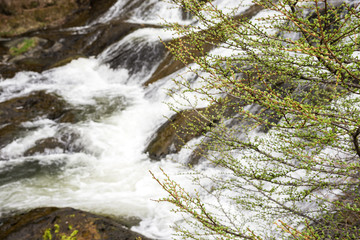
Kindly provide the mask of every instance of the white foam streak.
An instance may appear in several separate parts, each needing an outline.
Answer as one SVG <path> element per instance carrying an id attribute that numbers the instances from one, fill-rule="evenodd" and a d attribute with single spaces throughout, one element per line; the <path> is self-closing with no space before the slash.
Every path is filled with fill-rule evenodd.
<path id="1" fill-rule="evenodd" d="M 127 7 L 131 6 L 134 1 L 132 0 L 118 0 L 109 10 L 100 17 L 93 22 L 92 24 L 99 23 L 105 23 L 115 18 L 119 17 L 124 13 L 126 13 Z"/>

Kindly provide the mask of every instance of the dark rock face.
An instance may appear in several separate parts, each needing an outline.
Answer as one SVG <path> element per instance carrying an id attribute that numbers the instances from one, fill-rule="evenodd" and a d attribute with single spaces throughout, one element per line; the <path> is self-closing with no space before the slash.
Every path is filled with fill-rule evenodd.
<path id="1" fill-rule="evenodd" d="M 118 23 L 114 23 L 107 26 L 99 24 L 81 33 L 77 33 L 70 30 L 65 32 L 62 28 L 80 26 L 97 18 L 116 2 L 116 0 L 103 1 L 99 0 L 36 0 L 32 1 L 26 0 L 0 0 L 0 78 L 12 78 L 16 72 L 23 71 L 33 71 L 40 72 L 50 68 L 63 65 L 74 59 L 81 57 L 87 57 L 98 54 L 100 52 L 111 43 L 118 40 L 139 26 L 135 24 Z"/>
<path id="2" fill-rule="evenodd" d="M 0 148 L 24 135 L 29 129 L 23 126 L 22 123 L 40 118 L 42 119 L 46 118 L 61 123 L 76 123 L 80 121 L 92 120 L 97 121 L 104 117 L 108 116 L 115 111 L 120 111 L 125 108 L 126 103 L 123 97 L 103 98 L 96 99 L 97 105 L 81 106 L 77 108 L 69 104 L 59 96 L 55 94 L 42 91 L 34 92 L 26 96 L 11 99 L 0 103 Z M 75 141 L 80 137 L 77 133 L 62 126 L 53 137 L 41 139 L 35 142 L 35 145 L 24 152 L 24 156 L 32 156 L 46 153 L 57 152 L 78 152 L 84 149 Z"/>
<path id="3" fill-rule="evenodd" d="M 214 108 L 203 108 L 201 109 L 187 110 L 180 112 L 176 114 L 165 123 L 157 130 L 157 134 L 155 138 L 151 141 L 146 150 L 149 154 L 150 158 L 154 160 L 158 160 L 168 154 L 178 152 L 186 143 L 192 139 L 200 136 L 205 133 L 208 129 L 218 122 L 218 119 L 216 119 L 216 112 Z"/>
<path id="4" fill-rule="evenodd" d="M 122 48 L 117 50 L 116 54 L 107 61 L 113 69 L 114 68 L 123 67 L 129 70 L 129 74 L 132 74 L 140 72 L 143 70 L 149 71 L 155 62 L 159 62 L 163 58 L 165 53 L 165 47 L 161 42 L 157 42 L 152 44 L 146 43 L 144 45 L 142 39 L 134 39 L 131 43 L 125 44 Z M 133 49 L 134 43 L 142 47 L 138 49 Z"/>
<path id="5" fill-rule="evenodd" d="M 41 240 L 58 239 L 97 240 L 103 240 L 107 239 L 116 240 L 135 240 L 139 239 L 146 240 L 150 239 L 137 233 L 133 232 L 118 222 L 105 217 L 70 208 L 50 208 L 39 208 L 26 213 L 4 219 L 0 219 L 0 235 L 2 240 L 28 240 L 37 239 Z"/>
<path id="6" fill-rule="evenodd" d="M 53 94 L 47 93 L 43 91 L 35 92 L 27 96 L 10 99 L 10 100 L 0 103 L 0 125 L 7 124 L 15 123 L 19 123 L 30 120 L 38 116 L 46 115 L 50 119 L 55 119 L 59 117 L 63 114 L 63 110 L 65 106 L 65 102 L 57 96 Z"/>
<path id="7" fill-rule="evenodd" d="M 59 97 L 53 94 L 47 93 L 43 91 L 38 91 L 40 92 L 35 92 L 27 96 L 15 98 L 4 102 L 0 102 L 0 147 L 1 147 L 13 140 L 17 135 L 21 134 L 21 130 L 23 130 L 21 123 L 28 121 L 30 121 L 39 116 L 54 120 L 59 119 L 66 111 L 66 103 Z"/>

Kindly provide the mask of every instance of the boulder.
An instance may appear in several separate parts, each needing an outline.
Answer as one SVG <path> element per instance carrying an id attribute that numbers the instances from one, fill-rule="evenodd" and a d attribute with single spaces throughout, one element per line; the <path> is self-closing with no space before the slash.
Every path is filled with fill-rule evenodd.
<path id="1" fill-rule="evenodd" d="M 39 92 L 34 92 L 29 95 L 15 98 L 0 103 L 0 125 L 9 124 L 18 124 L 22 122 L 29 121 L 38 116 L 46 116 L 50 119 L 57 119 L 64 113 L 64 109 L 66 104 L 64 100 L 52 93 L 47 93 L 44 91 L 37 91 Z"/>
<path id="2" fill-rule="evenodd" d="M 115 240 L 137 240 L 139 239 L 146 240 L 150 239 L 138 233 L 132 231 L 119 222 L 106 217 L 93 214 L 83 211 L 70 208 L 62 208 L 48 207 L 46 208 L 38 208 L 22 214 L 1 219 L 0 220 L 0 235 L 2 240 L 26 240 L 37 239 L 41 240 L 60 239 L 93 240 L 104 240 L 108 239 Z"/>
<path id="3" fill-rule="evenodd" d="M 75 141 L 79 136 L 74 133 L 66 133 L 59 138 L 55 137 L 51 137 L 42 139 L 36 141 L 34 146 L 30 148 L 24 152 L 24 156 L 33 156 L 35 155 L 47 153 L 55 151 L 59 152 L 60 151 L 64 153 L 65 152 L 80 152 L 83 148 L 74 144 Z"/>
<path id="4" fill-rule="evenodd" d="M 56 120 L 60 118 L 66 111 L 66 104 L 64 100 L 52 93 L 47 93 L 43 91 L 34 92 L 29 95 L 15 98 L 0 103 L 0 148 L 14 139 L 20 134 L 23 129 L 21 123 L 35 119 L 37 117 L 45 117 L 49 119 Z"/>
<path id="5" fill-rule="evenodd" d="M 209 107 L 211 108 L 202 108 L 198 109 L 186 110 L 179 112 L 172 117 L 166 122 L 157 130 L 157 134 L 155 138 L 151 141 L 145 151 L 148 153 L 150 158 L 154 160 L 158 160 L 163 157 L 171 153 L 177 153 L 186 143 L 192 139 L 200 136 L 208 131 L 208 129 L 218 122 L 217 116 L 215 108 Z"/>

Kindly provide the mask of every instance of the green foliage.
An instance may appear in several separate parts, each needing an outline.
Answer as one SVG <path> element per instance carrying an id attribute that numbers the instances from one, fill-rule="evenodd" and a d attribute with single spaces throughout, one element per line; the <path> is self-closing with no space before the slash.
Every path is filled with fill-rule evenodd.
<path id="1" fill-rule="evenodd" d="M 43 235 L 43 240 L 52 240 L 51 228 L 47 228 L 49 229 L 46 229 Z"/>
<path id="2" fill-rule="evenodd" d="M 188 67 L 202 82 L 201 87 L 196 87 L 189 80 L 179 78 L 175 80 L 182 91 L 196 93 L 213 105 L 219 106 L 216 119 L 221 119 L 217 126 L 207 129 L 202 142 L 197 147 L 197 152 L 202 160 L 212 162 L 216 168 L 221 169 L 221 174 L 209 176 L 195 170 L 194 181 L 200 189 L 212 195 L 218 204 L 206 202 L 200 192 L 190 193 L 164 173 L 165 179 L 156 181 L 169 193 L 169 197 L 161 200 L 173 203 L 178 211 L 192 216 L 188 221 L 196 231 L 181 226 L 178 233 L 186 239 L 245 239 L 278 239 L 283 238 L 306 239 L 360 239 L 359 190 L 360 149 L 358 138 L 360 134 L 360 83 L 359 38 L 360 20 L 359 5 L 345 3 L 334 5 L 327 1 L 255 0 L 255 5 L 244 11 L 242 15 L 234 16 L 236 9 L 228 14 L 218 9 L 212 3 L 202 4 L 195 0 L 173 0 L 173 2 L 195 16 L 201 25 L 185 26 L 170 24 L 172 29 L 185 36 L 171 42 L 167 46 L 171 53 L 185 64 L 196 63 Z M 275 222 L 279 228 L 273 228 L 270 235 L 249 227 L 249 221 L 257 224 L 263 222 Z M 250 15 L 261 9 L 266 9 L 260 17 Z M 204 187 L 203 180 L 213 182 Z M 195 125 L 191 125 L 193 131 L 199 131 Z M 219 47 L 222 51 L 208 51 Z M 229 115 L 229 108 L 234 114 Z M 225 209 L 230 204 L 232 209 Z M 244 213 L 251 212 L 251 216 Z"/>
<path id="3" fill-rule="evenodd" d="M 24 53 L 28 51 L 32 48 L 36 46 L 37 42 L 36 39 L 32 38 L 28 38 L 24 40 L 15 47 L 11 47 L 10 50 L 10 54 L 14 56 L 16 56 Z"/>

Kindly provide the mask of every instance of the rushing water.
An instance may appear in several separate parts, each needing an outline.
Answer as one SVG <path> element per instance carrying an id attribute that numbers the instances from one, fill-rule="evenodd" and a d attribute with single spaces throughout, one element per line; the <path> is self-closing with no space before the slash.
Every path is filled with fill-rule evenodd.
<path id="1" fill-rule="evenodd" d="M 33 121 L 22 124 L 29 131 L 0 150 L 0 177 L 0 213 L 5 214 L 13 211 L 30 209 L 43 206 L 72 207 L 117 217 L 137 217 L 141 219 L 140 225 L 132 229 L 157 239 L 169 239 L 172 231 L 169 225 L 181 221 L 181 217 L 170 212 L 171 206 L 153 201 L 165 195 L 164 191 L 152 178 L 149 171 L 159 175 L 161 167 L 183 185 L 192 188 L 187 178 L 176 174 L 188 171 L 181 163 L 185 163 L 189 152 L 185 149 L 179 153 L 157 162 L 150 160 L 144 150 L 157 128 L 173 114 L 165 103 L 173 101 L 166 94 L 166 90 L 173 87 L 171 79 L 174 75 L 162 79 L 146 88 L 142 86 L 161 61 L 155 52 L 159 44 L 158 35 L 163 39 L 171 38 L 171 33 L 158 29 L 144 29 L 135 31 L 111 46 L 97 57 L 75 60 L 65 66 L 49 70 L 42 73 L 21 72 L 11 79 L 5 79 L 0 82 L 0 102 L 26 95 L 32 92 L 43 90 L 59 95 L 74 108 L 79 109 L 95 108 L 79 123 L 58 123 L 40 116 Z M 128 15 L 131 22 L 160 24 L 162 20 L 159 16 L 173 22 L 177 21 L 187 25 L 192 21 L 183 17 L 181 11 L 164 2 L 155 0 L 139 1 L 120 0 L 107 12 L 91 24 L 102 23 Z M 65 151 L 56 148 L 33 156 L 24 156 L 24 152 L 35 145 L 38 140 L 51 137 L 64 140 L 64 136 L 77 136 L 70 144 L 81 151 Z M 125 63 L 114 69 L 109 67 L 111 61 L 124 51 L 130 55 L 139 56 L 135 66 L 129 66 Z M 224 8 L 234 1 L 218 0 L 214 2 Z M 149 50 L 149 55 L 145 57 L 138 54 L 144 48 Z M 203 165 L 199 166 L 210 173 L 214 170 Z"/>

